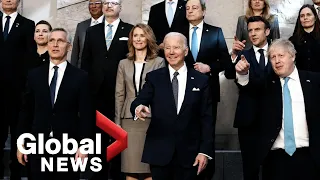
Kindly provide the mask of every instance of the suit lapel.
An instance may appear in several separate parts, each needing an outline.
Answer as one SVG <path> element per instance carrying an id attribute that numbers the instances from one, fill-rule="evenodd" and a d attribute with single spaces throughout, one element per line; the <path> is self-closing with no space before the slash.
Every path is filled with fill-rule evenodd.
<path id="1" fill-rule="evenodd" d="M 312 83 L 309 77 L 308 76 L 307 72 L 301 71 L 298 70 L 299 77 L 300 79 L 301 87 L 303 92 L 304 100 L 306 115 L 307 116 L 310 114 L 311 107 L 310 106 L 312 98 L 311 95 L 313 94 L 311 93 L 312 87 Z M 307 117 L 307 121 L 309 118 Z"/>
<path id="2" fill-rule="evenodd" d="M 20 32 L 18 31 L 20 27 L 22 22 L 22 18 L 20 14 L 18 14 L 12 26 L 7 38 L 7 42 L 10 38 L 11 39 L 12 36 L 15 36 L 13 35 Z"/>
<path id="3" fill-rule="evenodd" d="M 65 96 L 66 95 L 64 95 L 67 90 L 67 87 L 69 83 L 67 83 L 72 81 L 72 80 L 70 76 L 70 67 L 71 69 L 69 62 L 67 62 L 67 66 L 64 73 L 59 89 L 57 94 L 56 101 L 54 105 L 55 108 L 60 102 L 62 98 L 63 100 Z"/>
<path id="4" fill-rule="evenodd" d="M 200 43 L 199 50 L 197 58 L 197 62 L 196 60 L 197 63 L 199 58 L 200 59 L 199 57 L 202 55 L 205 50 L 206 49 L 204 48 L 209 46 L 205 43 L 208 43 L 210 39 L 210 37 L 209 37 L 211 32 L 209 30 L 206 23 L 204 23 L 203 26 L 202 35 Z"/>
<path id="5" fill-rule="evenodd" d="M 183 14 L 183 8 L 182 10 L 183 6 L 183 3 L 182 5 L 181 1 L 178 1 L 175 13 L 174 18 L 172 22 L 172 24 L 175 24 L 177 22 L 174 22 L 180 20 L 178 18 L 181 14 L 182 12 Z"/>
<path id="6" fill-rule="evenodd" d="M 274 74 L 271 83 L 271 91 L 269 92 L 269 96 L 266 97 L 268 102 L 269 101 L 272 100 L 272 102 L 266 104 L 270 104 L 274 107 L 274 111 L 271 112 L 276 114 L 275 115 L 282 117 L 283 111 L 283 103 L 282 98 L 283 100 L 282 92 L 282 88 L 281 84 L 280 79 L 277 75 Z M 270 118 L 276 120 L 280 120 L 280 122 L 274 122 L 277 124 L 281 124 L 282 122 L 282 118 Z M 271 113 L 270 111 L 269 113 Z"/>
<path id="7" fill-rule="evenodd" d="M 86 25 L 85 29 L 86 27 L 85 32 L 87 29 L 88 28 L 89 28 L 91 24 L 91 19 L 87 19 L 85 22 L 85 27 Z"/>
<path id="8" fill-rule="evenodd" d="M 187 75 L 187 79 L 184 99 L 180 109 L 179 114 L 183 113 L 184 110 L 189 103 L 192 98 L 192 89 L 194 86 L 194 75 L 191 69 L 190 70 L 188 69 Z"/>
<path id="9" fill-rule="evenodd" d="M 0 15 L 1 25 L 1 29 L 0 33 L 1 31 L 0 37 L 1 35 L 0 40 L 0 42 L 4 42 L 3 33 L 3 21 L 2 20 L 3 16 L 2 18 L 3 14 Z"/>
<path id="10" fill-rule="evenodd" d="M 125 34 L 123 33 L 126 27 L 125 27 L 123 22 L 120 20 L 119 24 L 116 31 L 111 43 L 109 50 L 110 51 L 112 50 L 114 46 L 116 47 L 117 42 L 118 44 L 119 38 L 120 38 Z M 127 36 L 126 34 L 125 36 Z"/>
<path id="11" fill-rule="evenodd" d="M 99 32 L 98 32 L 95 34 L 99 37 L 96 38 L 96 41 L 100 41 L 97 43 L 102 45 L 97 45 L 97 47 L 100 46 L 98 47 L 103 47 L 106 53 L 107 51 L 106 40 L 105 38 L 106 34 L 105 36 L 105 31 L 104 26 L 105 28 L 105 24 L 104 22 L 102 23 L 94 26 L 98 26 L 99 28 Z M 103 53 L 102 51 L 101 53 Z"/>
<path id="12" fill-rule="evenodd" d="M 159 23 L 163 25 L 161 26 L 164 26 L 163 29 L 168 29 L 169 27 L 168 21 L 166 15 L 166 4 L 165 6 L 166 1 L 163 1 L 161 4 L 160 11 L 156 12 L 160 15 L 158 16 L 159 20 Z M 174 16 L 173 22 L 175 21 L 175 17 L 177 16 Z M 162 23 L 161 22 L 162 20 Z"/>
<path id="13" fill-rule="evenodd" d="M 163 68 L 165 69 L 163 75 L 164 73 L 164 77 L 163 79 L 165 86 L 164 91 L 167 91 L 167 93 L 164 92 L 163 94 L 168 94 L 169 96 L 168 101 L 169 99 L 168 109 L 173 110 L 174 110 L 174 114 L 177 114 L 177 109 L 175 104 L 173 92 L 172 88 L 172 84 L 170 76 L 170 73 L 168 68 Z"/>
<path id="14" fill-rule="evenodd" d="M 249 62 L 251 66 L 252 64 L 254 71 L 256 75 L 260 76 L 261 71 L 255 55 L 255 53 L 253 48 L 252 47 L 249 51 L 249 57 L 251 57 L 251 62 Z"/>

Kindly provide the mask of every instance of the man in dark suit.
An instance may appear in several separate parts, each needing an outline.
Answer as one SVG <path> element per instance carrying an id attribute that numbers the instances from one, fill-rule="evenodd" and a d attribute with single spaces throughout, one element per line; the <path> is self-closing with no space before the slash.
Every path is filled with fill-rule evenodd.
<path id="1" fill-rule="evenodd" d="M 172 32 L 165 36 L 164 43 L 165 56 L 169 66 L 148 73 L 146 77 L 146 82 L 140 94 L 131 105 L 131 111 L 136 120 L 143 120 L 150 112 L 149 105 L 151 108 L 151 122 L 148 129 L 142 158 L 142 162 L 150 164 L 151 172 L 153 180 L 194 180 L 199 173 L 206 167 L 208 159 L 212 159 L 214 155 L 212 150 L 213 140 L 212 134 L 214 133 L 212 114 L 211 99 L 208 81 L 208 77 L 192 69 L 187 69 L 183 58 L 188 54 L 187 39 L 181 34 L 176 32 Z"/>
<path id="2" fill-rule="evenodd" d="M 162 43 L 164 38 L 167 33 L 172 32 L 181 32 L 181 27 L 182 27 L 188 24 L 188 22 L 185 16 L 186 11 L 185 10 L 185 6 L 186 2 L 183 0 L 163 0 L 165 1 L 159 3 L 152 6 L 151 5 L 149 16 L 148 24 L 153 30 L 156 37 L 157 43 L 159 45 Z"/>
<path id="3" fill-rule="evenodd" d="M 212 103 L 212 115 L 214 122 L 216 121 L 217 109 L 217 105 L 220 99 L 220 94 L 219 73 L 225 69 L 226 64 L 230 58 L 224 36 L 221 28 L 210 25 L 204 22 L 204 18 L 206 10 L 206 3 L 202 0 L 188 0 L 186 6 L 186 17 L 190 23 L 184 27 L 184 34 L 187 38 L 189 44 L 190 52 L 186 58 L 186 62 L 187 66 L 207 75 L 209 78 L 209 83 L 211 87 L 211 92 L 213 96 Z M 214 172 L 214 161 L 211 161 L 206 169 L 199 177 L 199 179 L 206 179 L 211 180 L 213 176 Z"/>
<path id="4" fill-rule="evenodd" d="M 33 38 L 34 37 L 35 23 L 17 13 L 17 8 L 20 1 L 18 0 L 1 0 L 3 11 L 1 18 L 1 22 L 0 49 L 0 58 L 2 61 L 1 65 L 0 82 L 2 86 L 0 93 L 1 110 L 0 111 L 1 116 L 0 127 L 0 180 L 3 176 L 4 165 L 2 164 L 3 160 L 3 149 L 8 136 L 8 127 L 10 127 L 11 141 L 11 150 L 10 161 L 11 179 L 15 180 L 20 178 L 20 169 L 21 167 L 16 159 L 16 148 L 15 144 L 16 140 L 16 129 L 18 118 L 18 113 L 20 106 L 21 97 L 25 84 L 25 80 L 27 69 L 32 66 L 33 58 L 36 57 L 36 44 Z"/>
<path id="5" fill-rule="evenodd" d="M 49 35 L 48 50 L 50 58 L 50 62 L 35 69 L 30 71 L 28 75 L 27 88 L 24 98 L 24 102 L 22 110 L 20 113 L 20 118 L 18 131 L 20 135 L 24 133 L 32 133 L 36 138 L 40 132 L 44 135 L 44 142 L 51 138 L 57 139 L 62 142 L 62 134 L 68 134 L 68 138 L 74 138 L 78 143 L 85 138 L 92 138 L 95 122 L 94 118 L 95 112 L 92 108 L 92 103 L 89 88 L 87 73 L 75 67 L 66 61 L 67 57 L 67 53 L 71 50 L 71 46 L 66 30 L 61 28 L 57 28 L 52 30 L 51 34 Z M 60 152 L 56 155 L 51 155 L 47 153 L 43 155 L 38 154 L 24 155 L 18 150 L 17 157 L 21 164 L 29 163 L 31 172 L 31 179 L 36 180 L 42 180 L 46 179 L 57 180 L 63 179 L 74 180 L 79 180 L 80 173 L 72 171 L 70 159 L 68 162 L 68 172 L 63 173 L 59 172 L 55 169 L 51 172 L 41 172 L 41 157 L 49 158 L 53 156 L 55 164 L 57 162 L 56 157 L 64 156 L 77 158 L 79 157 L 83 160 L 87 155 L 78 150 L 76 154 L 65 155 Z"/>
<path id="6" fill-rule="evenodd" d="M 86 31 L 89 27 L 103 22 L 104 18 L 102 11 L 102 1 L 100 0 L 89 0 L 88 6 L 91 17 L 91 18 L 86 20 L 79 23 L 78 23 L 73 41 L 73 47 L 71 57 L 71 64 L 75 66 L 80 68 L 81 64 L 81 58 L 85 39 Z"/>
<path id="7" fill-rule="evenodd" d="M 102 9 L 105 16 L 105 21 L 102 23 L 89 28 L 87 31 L 82 57 L 81 68 L 89 72 L 89 79 L 91 86 L 91 90 L 95 103 L 95 109 L 99 111 L 104 115 L 113 121 L 115 114 L 115 84 L 118 65 L 120 60 L 125 59 L 128 52 L 128 48 L 127 43 L 129 34 L 133 26 L 120 20 L 119 16 L 121 9 L 121 0 L 111 0 L 109 1 L 103 1 L 103 5 Z M 121 180 L 121 171 L 121 162 L 120 155 L 111 161 L 111 176 L 113 180 Z M 94 173 L 94 179 L 105 179 L 107 176 L 107 162 L 103 161 L 102 165 L 104 169 L 98 173 Z M 102 133 L 102 151 L 105 151 L 105 149 L 109 143 L 110 137 L 104 132 L 97 128 L 97 132 Z M 106 160 L 105 153 L 101 159 Z"/>
<path id="8" fill-rule="evenodd" d="M 241 58 L 245 58 L 250 65 L 250 74 L 249 78 L 251 82 L 260 83 L 260 87 L 256 86 L 256 91 L 249 91 L 245 88 L 239 88 L 239 95 L 234 123 L 234 127 L 238 129 L 238 135 L 242 157 L 244 180 L 254 180 L 259 179 L 256 172 L 260 169 L 254 169 L 250 167 L 253 165 L 251 156 L 254 150 L 252 147 L 256 145 L 254 143 L 256 136 L 253 135 L 256 133 L 255 123 L 257 119 L 257 114 L 261 108 L 257 104 L 261 96 L 261 92 L 264 88 L 265 77 L 272 72 L 271 65 L 268 60 L 267 51 L 269 45 L 267 41 L 267 37 L 270 32 L 270 26 L 268 21 L 259 16 L 253 16 L 248 19 L 248 34 L 253 46 L 249 50 L 244 50 L 244 41 L 240 42 L 236 37 L 233 46 L 232 57 L 234 65 L 228 67 L 225 72 L 225 76 L 229 79 L 236 79 L 236 84 L 241 87 L 240 85 L 244 80 L 236 73 L 235 66 L 239 61 L 241 64 Z"/>
<path id="9" fill-rule="evenodd" d="M 301 180 L 305 179 L 312 180 L 316 180 L 320 178 L 320 158 L 319 154 L 320 148 L 319 134 L 320 124 L 318 120 L 320 115 L 317 105 L 320 99 L 319 93 L 320 87 L 320 74 L 298 70 L 295 66 L 295 57 L 296 51 L 293 44 L 288 40 L 280 39 L 274 41 L 269 48 L 268 52 L 274 73 L 270 73 L 264 84 L 264 88 L 261 92 L 260 101 L 257 105 L 259 106 L 258 117 L 254 123 L 256 130 L 255 136 L 257 137 L 252 147 L 255 153 L 251 154 L 252 162 L 251 168 L 258 169 L 262 164 L 262 180 L 273 180 L 288 179 Z M 257 83 L 249 78 L 248 74 L 250 74 L 249 69 L 250 65 L 246 59 L 242 58 L 236 66 L 236 71 L 245 80 L 240 84 L 242 88 L 246 88 L 252 92 L 257 90 L 256 86 L 260 87 L 261 83 Z"/>

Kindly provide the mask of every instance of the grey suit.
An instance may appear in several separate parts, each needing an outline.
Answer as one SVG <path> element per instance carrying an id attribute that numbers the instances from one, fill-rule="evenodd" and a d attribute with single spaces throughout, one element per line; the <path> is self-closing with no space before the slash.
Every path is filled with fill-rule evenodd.
<path id="1" fill-rule="evenodd" d="M 236 32 L 236 36 L 240 41 L 245 40 L 246 40 L 245 46 L 245 50 L 247 50 L 251 48 L 252 46 L 252 44 L 250 40 L 248 35 L 247 22 L 245 15 L 238 17 L 238 20 Z M 270 15 L 273 16 L 273 17 L 271 21 L 269 21 L 270 25 L 270 33 L 268 37 L 269 43 L 273 40 L 280 38 L 280 34 L 278 18 L 277 15 Z"/>
<path id="2" fill-rule="evenodd" d="M 72 52 L 71 57 L 71 64 L 75 66 L 80 68 L 81 62 L 82 54 L 85 38 L 87 28 L 90 27 L 91 22 L 91 18 L 89 19 L 88 19 L 79 23 L 78 24 L 76 30 L 75 36 L 74 36 Z"/>

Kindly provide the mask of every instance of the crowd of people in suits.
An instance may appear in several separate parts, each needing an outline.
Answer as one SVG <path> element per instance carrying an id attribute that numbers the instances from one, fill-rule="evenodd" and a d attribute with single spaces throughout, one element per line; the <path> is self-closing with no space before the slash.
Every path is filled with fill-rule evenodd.
<path id="1" fill-rule="evenodd" d="M 288 40 L 280 38 L 279 22 L 276 15 L 271 14 L 268 0 L 249 0 L 246 13 L 238 18 L 237 28 L 232 48 L 229 54 L 222 28 L 205 23 L 206 2 L 202 0 L 165 0 L 152 6 L 150 10 L 148 24 L 139 23 L 134 26 L 119 19 L 123 0 L 88 0 L 88 7 L 91 18 L 79 23 L 72 43 L 70 36 L 64 28 L 52 28 L 48 22 L 43 20 L 36 23 L 20 15 L 16 10 L 21 0 L 2 0 L 0 51 L 2 62 L 0 81 L 3 85 L 0 91 L 2 119 L 0 123 L 0 160 L 3 160 L 3 152 L 9 129 L 11 135 L 10 172 L 10 180 L 20 180 L 22 165 L 27 167 L 29 179 L 42 180 L 79 179 L 81 172 L 41 172 L 41 157 L 74 157 L 83 159 L 89 156 L 78 152 L 70 155 L 59 154 L 54 155 L 47 153 L 26 155 L 17 150 L 17 139 L 22 133 L 43 134 L 45 141 L 53 138 L 61 140 L 63 132 L 78 141 L 85 138 L 92 138 L 97 133 L 101 134 L 101 152 L 105 152 L 106 147 L 114 142 L 113 138 L 95 126 L 95 110 L 99 111 L 128 133 L 128 148 L 107 163 L 105 153 L 92 155 L 102 159 L 102 170 L 92 175 L 91 180 L 100 180 L 108 178 L 115 180 L 135 180 L 140 179 L 153 180 L 212 180 L 215 169 L 215 126 L 220 93 L 219 73 L 223 71 L 226 78 L 234 80 L 239 90 L 239 97 L 233 126 L 238 129 L 238 134 L 243 164 L 243 175 L 245 180 L 258 180 L 261 168 L 263 180 L 291 179 L 296 180 L 315 180 L 320 178 L 320 165 L 318 131 L 320 125 L 317 120 L 320 115 L 316 105 L 319 100 L 320 77 L 317 54 L 320 47 L 320 0 L 313 0 L 313 5 L 306 4 L 300 8 L 293 35 Z M 3 176 L 4 165 L 0 163 L 0 180 Z M 67 54 L 71 51 L 71 59 L 67 61 Z M 28 140 L 21 145 L 26 147 Z M 66 166 L 72 167 L 69 161 Z"/>

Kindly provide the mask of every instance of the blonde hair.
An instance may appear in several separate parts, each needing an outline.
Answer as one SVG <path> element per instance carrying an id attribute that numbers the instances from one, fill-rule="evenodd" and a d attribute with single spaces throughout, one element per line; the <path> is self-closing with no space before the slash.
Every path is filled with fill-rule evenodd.
<path id="1" fill-rule="evenodd" d="M 263 11 L 261 15 L 264 18 L 270 22 L 272 22 L 274 18 L 274 16 L 270 14 L 270 6 L 268 0 L 264 0 L 264 6 Z M 246 12 L 246 16 L 245 14 L 246 19 L 247 19 L 252 16 L 254 16 L 254 12 L 253 11 L 251 1 L 253 0 L 248 0 L 248 6 Z"/>
<path id="2" fill-rule="evenodd" d="M 134 60 L 135 58 L 135 49 L 133 45 L 133 33 L 136 28 L 138 28 L 142 29 L 147 40 L 147 55 L 146 59 L 148 60 L 155 59 L 158 55 L 159 47 L 156 43 L 156 39 L 153 31 L 151 27 L 148 25 L 140 23 L 138 23 L 132 28 L 129 34 L 128 46 L 129 52 L 126 57 L 130 60 Z"/>

